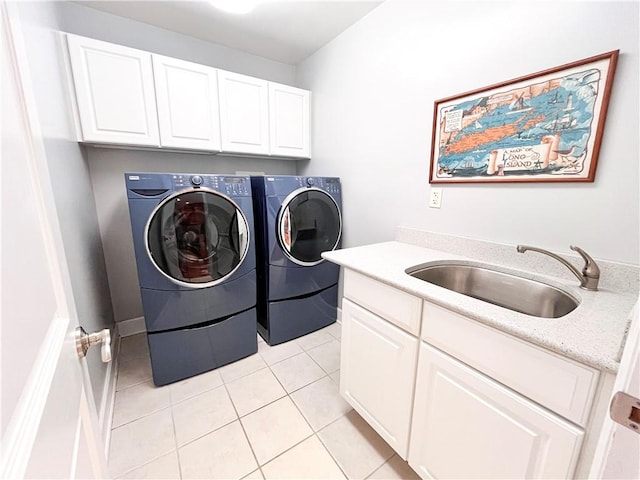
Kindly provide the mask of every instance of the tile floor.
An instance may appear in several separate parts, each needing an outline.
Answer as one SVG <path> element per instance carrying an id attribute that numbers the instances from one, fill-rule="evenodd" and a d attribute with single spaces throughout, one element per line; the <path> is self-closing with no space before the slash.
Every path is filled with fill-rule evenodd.
<path id="1" fill-rule="evenodd" d="M 120 352 L 109 462 L 110 473 L 114 478 L 139 479 L 273 479 L 419 479 L 415 473 L 339 395 L 340 341 L 340 324 L 334 324 L 321 330 L 278 346 L 270 347 L 259 336 L 258 353 L 234 363 L 183 381 L 162 387 L 155 387 L 152 382 L 148 348 L 144 334 L 123 338 Z"/>

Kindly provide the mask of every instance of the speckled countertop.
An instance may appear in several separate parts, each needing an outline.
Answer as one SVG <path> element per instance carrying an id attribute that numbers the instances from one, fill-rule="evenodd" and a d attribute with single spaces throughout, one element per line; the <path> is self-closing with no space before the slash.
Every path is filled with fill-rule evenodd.
<path id="1" fill-rule="evenodd" d="M 613 373 L 617 372 L 623 344 L 630 321 L 630 313 L 638 298 L 638 294 L 613 291 L 605 288 L 595 292 L 580 289 L 577 280 L 553 277 L 478 261 L 477 259 L 396 241 L 382 243 L 327 252 L 322 255 L 328 260 L 425 299 L 433 303 L 590 366 Z M 482 263 L 500 271 L 515 272 L 526 278 L 537 279 L 566 291 L 580 301 L 580 305 L 572 312 L 560 318 L 554 319 L 539 318 L 516 312 L 448 290 L 412 277 L 404 272 L 406 268 L 425 263 L 446 261 L 455 260 L 471 264 Z"/>

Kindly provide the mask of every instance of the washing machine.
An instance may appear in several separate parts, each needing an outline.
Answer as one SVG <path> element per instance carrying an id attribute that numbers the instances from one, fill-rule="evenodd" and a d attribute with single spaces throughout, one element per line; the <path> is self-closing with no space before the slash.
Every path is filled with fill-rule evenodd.
<path id="1" fill-rule="evenodd" d="M 253 210 L 250 177 L 233 175 L 211 175 L 144 173 L 126 173 L 125 178 L 139 283 L 151 360 L 154 383 L 159 386 L 187 378 L 243 358 L 257 351 L 256 324 L 256 279 L 255 242 L 253 236 Z"/>
<path id="2" fill-rule="evenodd" d="M 323 259 L 321 253 L 339 248 L 342 231 L 342 204 L 340 179 L 335 177 L 273 176 L 251 176 L 254 204 L 257 270 L 258 280 L 257 293 L 258 331 L 268 344 L 275 345 L 306 334 L 335 322 L 337 313 L 339 266 Z"/>

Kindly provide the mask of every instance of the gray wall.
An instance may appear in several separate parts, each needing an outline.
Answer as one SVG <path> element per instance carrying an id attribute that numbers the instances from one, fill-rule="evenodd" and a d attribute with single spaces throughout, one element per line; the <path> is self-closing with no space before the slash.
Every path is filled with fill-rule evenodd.
<path id="1" fill-rule="evenodd" d="M 124 173 L 133 171 L 197 173 L 216 173 L 261 172 L 273 174 L 296 174 L 296 161 L 231 157 L 150 151 L 85 147 L 104 251 L 104 255 L 114 314 L 116 322 L 142 317 L 142 312 L 124 181 Z M 62 31 L 68 32 L 186 60 L 286 84 L 294 85 L 295 67 L 199 40 L 145 24 L 108 14 L 72 3 L 64 3 L 60 5 Z"/>
<path id="2" fill-rule="evenodd" d="M 69 270 L 75 304 L 80 324 L 89 332 L 113 327 L 113 317 L 103 251 L 88 166 L 82 151 L 75 139 L 62 66 L 57 31 L 59 26 L 55 2 L 20 2 L 19 9 L 23 37 L 28 57 L 30 74 L 33 85 L 37 111 L 42 130 L 44 146 Z M 88 351 L 87 358 L 96 405 L 100 408 L 107 367 L 101 360 L 99 347 Z"/>
<path id="3" fill-rule="evenodd" d="M 345 247 L 393 239 L 396 225 L 510 244 L 527 243 L 566 253 L 570 244 L 577 244 L 598 258 L 634 264 L 639 262 L 640 203 L 639 194 L 639 7 L 637 2 L 417 2 L 389 0 L 298 66 L 297 75 L 298 86 L 313 91 L 312 117 L 313 161 L 302 164 L 300 173 L 341 175 L 344 192 Z M 430 191 L 428 180 L 434 100 L 442 98 L 620 48 L 620 56 L 594 183 L 534 184 L 434 185 L 443 188 L 442 209 L 427 208 Z"/>

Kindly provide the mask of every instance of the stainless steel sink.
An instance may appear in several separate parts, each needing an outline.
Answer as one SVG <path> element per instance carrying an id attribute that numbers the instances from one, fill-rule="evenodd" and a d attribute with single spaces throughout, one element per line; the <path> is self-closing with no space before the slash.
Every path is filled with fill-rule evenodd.
<path id="1" fill-rule="evenodd" d="M 406 273 L 416 278 L 462 294 L 518 312 L 538 317 L 549 318 L 559 318 L 571 312 L 579 305 L 579 301 L 567 293 L 551 285 L 542 282 L 495 270 L 482 266 L 452 263 L 419 265 L 407 269 Z"/>

